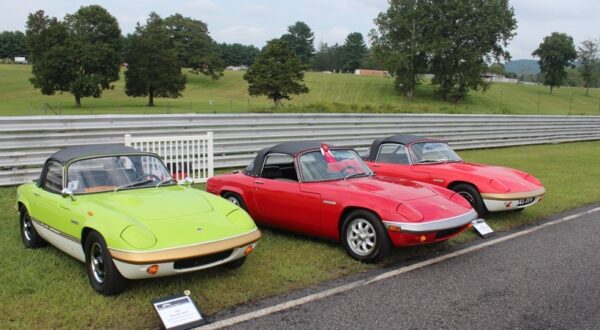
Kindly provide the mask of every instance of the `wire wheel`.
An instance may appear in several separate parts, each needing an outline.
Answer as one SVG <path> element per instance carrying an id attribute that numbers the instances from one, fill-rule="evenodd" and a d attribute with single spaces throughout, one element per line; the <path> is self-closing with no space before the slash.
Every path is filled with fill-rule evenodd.
<path id="1" fill-rule="evenodd" d="M 97 242 L 94 242 L 91 247 L 90 252 L 91 269 L 94 277 L 96 281 L 100 284 L 104 282 L 106 273 L 103 254 L 101 245 Z"/>
<path id="2" fill-rule="evenodd" d="M 370 222 L 362 218 L 354 218 L 347 227 L 348 228 L 346 234 L 348 244 L 351 250 L 358 255 L 363 256 L 369 255 L 376 248 L 377 238 L 375 229 Z"/>

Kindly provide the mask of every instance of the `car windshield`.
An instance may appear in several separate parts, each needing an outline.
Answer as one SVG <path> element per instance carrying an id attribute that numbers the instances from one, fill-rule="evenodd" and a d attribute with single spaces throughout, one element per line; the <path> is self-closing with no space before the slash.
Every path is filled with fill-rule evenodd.
<path id="1" fill-rule="evenodd" d="M 154 156 L 142 155 L 125 155 L 121 156 L 102 157 L 77 161 L 69 165 L 67 177 L 67 187 L 75 193 L 87 193 L 100 192 L 137 187 L 156 186 L 160 183 L 163 185 L 170 183 L 176 183 L 172 179 L 167 169 L 159 158 Z"/>
<path id="2" fill-rule="evenodd" d="M 422 142 L 420 143 L 415 143 L 411 145 L 411 149 L 412 159 L 414 164 L 430 163 L 451 162 L 455 162 L 463 160 L 452 150 L 448 144 L 440 142 Z"/>
<path id="3" fill-rule="evenodd" d="M 320 151 L 309 152 L 300 156 L 299 160 L 300 168 L 302 172 L 303 181 L 319 181 L 345 179 L 356 177 L 371 175 L 371 171 L 354 150 L 346 149 L 333 149 L 326 152 Z"/>

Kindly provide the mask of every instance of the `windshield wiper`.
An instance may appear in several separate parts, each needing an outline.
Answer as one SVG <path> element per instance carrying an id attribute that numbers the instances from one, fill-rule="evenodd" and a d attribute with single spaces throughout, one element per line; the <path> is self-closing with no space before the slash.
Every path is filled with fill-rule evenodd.
<path id="1" fill-rule="evenodd" d="M 171 182 L 178 182 L 172 178 L 169 178 L 169 179 L 162 181 L 156 184 L 158 185 L 154 186 L 157 188 L 163 184 L 165 184 Z"/>
<path id="2" fill-rule="evenodd" d="M 117 192 L 119 189 L 133 187 L 146 184 L 153 181 L 153 179 L 147 179 L 147 180 L 131 182 L 131 183 L 126 184 L 119 186 L 114 189 L 114 192 Z"/>
<path id="3" fill-rule="evenodd" d="M 366 173 L 362 172 L 363 173 L 355 173 L 349 174 L 344 177 L 344 181 L 345 180 L 352 177 L 357 176 L 367 175 L 371 175 L 370 173 Z"/>
<path id="4" fill-rule="evenodd" d="M 437 160 L 422 160 L 418 162 L 415 164 L 431 163 L 439 163 L 443 161 Z"/>

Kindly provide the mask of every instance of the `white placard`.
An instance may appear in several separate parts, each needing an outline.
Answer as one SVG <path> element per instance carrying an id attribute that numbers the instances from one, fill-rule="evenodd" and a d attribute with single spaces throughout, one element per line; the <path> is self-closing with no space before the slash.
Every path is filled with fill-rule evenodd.
<path id="1" fill-rule="evenodd" d="M 166 298 L 167 299 L 153 301 L 153 305 L 164 325 L 166 329 L 171 329 L 183 327 L 184 328 L 190 328 L 193 326 L 198 326 L 205 323 L 204 319 L 194 303 L 189 296 L 183 295 Z"/>
<path id="2" fill-rule="evenodd" d="M 493 229 L 482 219 L 477 219 L 472 222 L 472 225 L 479 235 L 485 238 L 486 237 L 492 236 L 494 233 Z"/>

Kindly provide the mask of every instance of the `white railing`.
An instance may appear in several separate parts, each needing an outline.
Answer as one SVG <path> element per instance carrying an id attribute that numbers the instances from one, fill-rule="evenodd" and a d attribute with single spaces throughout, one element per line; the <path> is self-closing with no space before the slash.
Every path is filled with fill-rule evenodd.
<path id="1" fill-rule="evenodd" d="M 126 146 L 130 146 L 139 150 L 158 154 L 164 161 L 174 179 L 178 180 L 182 180 L 186 177 L 190 177 L 197 183 L 205 182 L 214 175 L 213 142 L 213 132 L 208 132 L 207 134 L 201 135 L 177 136 L 152 136 L 134 137 L 126 133 L 124 141 Z"/>

